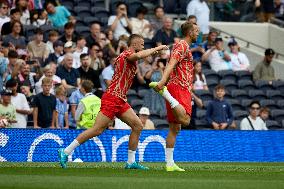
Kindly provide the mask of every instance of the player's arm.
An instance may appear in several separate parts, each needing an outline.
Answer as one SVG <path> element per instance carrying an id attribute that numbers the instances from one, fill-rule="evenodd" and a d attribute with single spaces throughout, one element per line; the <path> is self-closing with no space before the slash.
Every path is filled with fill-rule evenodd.
<path id="1" fill-rule="evenodd" d="M 34 129 L 35 128 L 39 128 L 38 123 L 38 107 L 34 107 L 33 114 Z"/>
<path id="2" fill-rule="evenodd" d="M 160 46 L 153 48 L 140 51 L 136 53 L 131 54 L 129 57 L 127 57 L 128 60 L 132 62 L 134 62 L 140 59 L 142 59 L 148 56 L 156 53 L 161 50 L 165 50 L 169 48 L 165 45 L 160 45 Z"/>

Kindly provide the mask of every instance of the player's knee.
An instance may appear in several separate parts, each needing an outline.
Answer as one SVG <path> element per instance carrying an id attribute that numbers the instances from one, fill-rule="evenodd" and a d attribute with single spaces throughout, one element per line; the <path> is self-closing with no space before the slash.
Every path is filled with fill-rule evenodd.
<path id="1" fill-rule="evenodd" d="M 181 116 L 178 118 L 178 122 L 183 125 L 189 125 L 190 121 L 190 117 L 187 115 L 183 116 Z"/>

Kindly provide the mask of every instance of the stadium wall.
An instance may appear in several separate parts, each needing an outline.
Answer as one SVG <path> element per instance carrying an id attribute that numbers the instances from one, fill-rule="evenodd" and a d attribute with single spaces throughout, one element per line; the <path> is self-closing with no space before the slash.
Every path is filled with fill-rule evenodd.
<path id="1" fill-rule="evenodd" d="M 284 162 L 284 131 L 217 131 L 205 130 L 203 131 L 182 131 L 178 137 L 174 155 L 176 161 L 189 162 L 280 162 Z M 0 161 L 19 162 L 57 162 L 57 152 L 58 148 L 67 146 L 82 130 L 65 130 L 35 129 L 0 129 Z M 73 155 L 69 157 L 69 161 L 98 162 L 119 162 L 127 160 L 127 145 L 130 132 L 126 130 L 108 130 L 100 136 L 90 140 L 76 149 Z M 154 131 L 143 131 L 140 138 L 139 145 L 136 155 L 136 159 L 140 161 L 153 162 L 157 162 L 164 161 L 165 147 L 165 139 L 167 135 L 167 131 L 163 130 L 156 130 Z"/>

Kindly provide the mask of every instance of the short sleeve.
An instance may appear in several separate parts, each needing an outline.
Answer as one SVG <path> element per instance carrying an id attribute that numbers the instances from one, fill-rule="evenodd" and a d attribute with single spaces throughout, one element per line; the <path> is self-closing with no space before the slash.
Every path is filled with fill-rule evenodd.
<path id="1" fill-rule="evenodd" d="M 61 9 L 66 17 L 70 17 L 71 15 L 71 13 L 63 6 L 61 6 Z"/>
<path id="2" fill-rule="evenodd" d="M 187 46 L 183 43 L 178 43 L 174 48 L 172 53 L 171 58 L 175 59 L 179 62 L 182 60 L 186 51 Z"/>
<path id="3" fill-rule="evenodd" d="M 117 16 L 110 16 L 108 20 L 108 26 L 111 26 L 113 23 L 116 17 Z"/>
<path id="4" fill-rule="evenodd" d="M 74 91 L 69 98 L 69 103 L 72 105 L 77 105 L 78 104 L 76 98 L 76 92 L 78 91 Z"/>

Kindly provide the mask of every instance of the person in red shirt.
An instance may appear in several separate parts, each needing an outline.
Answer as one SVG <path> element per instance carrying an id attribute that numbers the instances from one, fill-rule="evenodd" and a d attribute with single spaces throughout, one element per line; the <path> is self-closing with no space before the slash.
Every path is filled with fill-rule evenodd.
<path id="1" fill-rule="evenodd" d="M 169 171 L 183 171 L 185 170 L 180 168 L 174 163 L 173 156 L 174 146 L 176 141 L 176 137 L 181 128 L 181 125 L 189 125 L 191 117 L 192 106 L 191 103 L 191 93 L 193 82 L 194 75 L 193 70 L 194 71 L 192 54 L 190 48 L 190 44 L 195 42 L 199 33 L 199 29 L 197 25 L 186 22 L 181 25 L 181 29 L 183 36 L 185 36 L 182 40 L 174 45 L 173 48 L 170 59 L 164 71 L 164 74 L 159 82 L 153 82 L 149 84 L 151 88 L 160 93 L 166 100 L 167 112 L 167 116 L 169 123 L 169 131 L 166 142 L 166 163 L 167 161 L 166 170 Z M 167 87 L 165 86 L 167 82 Z"/>
<path id="2" fill-rule="evenodd" d="M 68 147 L 59 149 L 59 155 L 60 163 L 63 168 L 67 168 L 67 162 L 68 156 L 73 152 L 75 148 L 86 141 L 91 138 L 99 135 L 108 127 L 109 123 L 113 122 L 114 117 L 117 117 L 130 126 L 132 129 L 129 140 L 128 160 L 125 167 L 127 169 L 140 169 L 147 170 L 148 167 L 143 166 L 135 161 L 135 154 L 137 146 L 139 141 L 139 137 L 142 129 L 143 129 L 143 125 L 139 118 L 134 111 L 127 102 L 126 95 L 127 92 L 131 86 L 137 70 L 138 60 L 146 57 L 153 54 L 158 53 L 158 51 L 163 50 L 169 48 L 165 45 L 162 45 L 155 48 L 144 50 L 144 40 L 142 36 L 136 34 L 132 34 L 129 38 L 128 44 L 129 48 L 121 53 L 115 60 L 115 68 L 113 77 L 111 83 L 102 97 L 101 102 L 101 107 L 93 127 L 85 131 L 78 136 Z"/>

